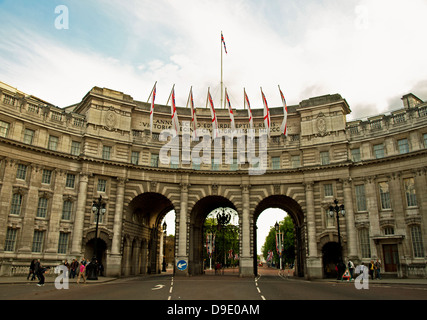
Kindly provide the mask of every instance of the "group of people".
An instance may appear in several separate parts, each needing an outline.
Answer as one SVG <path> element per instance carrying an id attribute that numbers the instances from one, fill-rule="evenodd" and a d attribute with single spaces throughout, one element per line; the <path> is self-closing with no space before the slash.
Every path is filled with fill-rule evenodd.
<path id="1" fill-rule="evenodd" d="M 367 269 L 368 267 L 368 273 L 370 277 L 371 280 L 377 279 L 381 280 L 381 262 L 377 259 L 375 263 L 372 259 L 370 262 L 368 266 L 367 268 L 363 263 L 361 264 L 360 273 L 363 273 L 366 267 Z M 349 271 L 351 279 L 354 279 L 354 274 L 355 268 L 354 263 L 350 260 L 348 260 L 347 267 Z"/>
<path id="2" fill-rule="evenodd" d="M 97 274 L 103 276 L 103 265 L 96 260 L 92 262 L 84 257 L 80 262 L 75 258 L 70 264 L 66 259 L 62 264 L 67 267 L 68 271 L 69 278 L 74 279 L 77 275 L 77 283 L 80 283 L 82 277 L 85 284 L 86 282 L 88 268 L 92 267 L 96 269 Z M 31 261 L 29 270 L 29 274 L 27 276 L 27 280 L 29 280 L 31 275 L 31 281 L 35 280 L 36 276 L 39 281 L 37 285 L 40 286 L 44 286 L 45 278 L 44 274 L 50 270 L 50 267 L 43 267 L 40 262 L 40 259 L 35 259 Z"/>

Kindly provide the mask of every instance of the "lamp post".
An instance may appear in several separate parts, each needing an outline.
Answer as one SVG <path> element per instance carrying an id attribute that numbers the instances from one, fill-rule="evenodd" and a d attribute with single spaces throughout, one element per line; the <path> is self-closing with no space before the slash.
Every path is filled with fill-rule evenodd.
<path id="1" fill-rule="evenodd" d="M 280 230 L 280 227 L 277 221 L 276 222 L 275 227 L 276 233 L 276 237 L 277 249 L 279 256 L 280 266 L 280 270 L 282 270 L 282 260 L 283 242 L 283 235 Z"/>
<path id="2" fill-rule="evenodd" d="M 166 272 L 166 240 L 167 232 L 166 230 L 167 226 L 166 221 L 165 221 L 162 226 L 163 230 L 163 264 L 162 271 L 165 272 Z"/>
<path id="3" fill-rule="evenodd" d="M 97 252 L 98 232 L 99 218 L 100 214 L 104 215 L 106 211 L 106 204 L 102 202 L 102 196 L 100 196 L 98 200 L 93 201 L 92 210 L 93 213 L 95 214 L 96 222 L 95 238 L 93 256 L 92 260 L 89 266 L 88 275 L 88 280 L 98 280 L 97 273 L 98 269 L 97 258 Z"/>
<path id="4" fill-rule="evenodd" d="M 336 216 L 337 223 L 338 237 L 339 252 L 338 263 L 338 277 L 339 279 L 344 271 L 343 269 L 345 268 L 342 257 L 342 249 L 341 240 L 340 229 L 339 214 L 341 214 L 344 218 L 345 214 L 345 208 L 343 204 L 342 205 L 338 205 L 338 201 L 336 198 L 334 201 L 335 206 L 331 205 L 329 208 L 329 215 L 332 219 L 334 215 L 335 212 Z"/>

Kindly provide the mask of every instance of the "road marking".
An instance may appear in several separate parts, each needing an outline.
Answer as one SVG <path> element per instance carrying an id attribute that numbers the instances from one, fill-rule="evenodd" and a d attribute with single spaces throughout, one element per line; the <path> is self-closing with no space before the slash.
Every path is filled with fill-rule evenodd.
<path id="1" fill-rule="evenodd" d="M 164 287 L 166 286 L 164 285 L 158 284 L 160 285 L 156 285 L 153 289 L 152 287 L 152 290 L 159 290 L 163 288 Z"/>
<path id="2" fill-rule="evenodd" d="M 258 293 L 261 293 L 261 291 L 258 286 L 257 289 Z"/>
<path id="3" fill-rule="evenodd" d="M 266 300 L 266 299 L 262 294 L 261 296 L 262 300 Z"/>

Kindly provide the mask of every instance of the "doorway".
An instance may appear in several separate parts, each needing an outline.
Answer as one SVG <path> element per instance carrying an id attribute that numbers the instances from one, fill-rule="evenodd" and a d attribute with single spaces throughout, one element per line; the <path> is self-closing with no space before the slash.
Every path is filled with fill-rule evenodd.
<path id="1" fill-rule="evenodd" d="M 388 245 L 383 245 L 384 266 L 384 271 L 387 272 L 392 272 L 396 273 L 399 261 L 398 254 L 398 249 L 397 244 L 386 244 Z"/>

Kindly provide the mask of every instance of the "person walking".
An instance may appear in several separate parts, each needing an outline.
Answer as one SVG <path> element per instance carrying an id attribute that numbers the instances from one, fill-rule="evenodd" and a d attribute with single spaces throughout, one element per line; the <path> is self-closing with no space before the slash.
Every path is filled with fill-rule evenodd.
<path id="1" fill-rule="evenodd" d="M 35 266 L 34 270 L 39 280 L 37 286 L 44 286 L 45 279 L 44 274 L 45 269 L 43 267 L 40 262 L 40 259 L 38 259 L 35 264 Z"/>
<path id="2" fill-rule="evenodd" d="M 381 263 L 377 258 L 377 261 L 375 263 L 375 267 L 376 279 L 380 279 L 381 281 L 381 276 L 380 271 L 381 267 Z"/>
<path id="3" fill-rule="evenodd" d="M 374 271 L 375 267 L 374 262 L 372 259 L 369 264 L 369 274 L 371 278 L 371 280 L 374 280 L 374 273 L 375 269 Z"/>
<path id="4" fill-rule="evenodd" d="M 355 279 L 354 278 L 354 264 L 349 258 L 348 263 L 348 267 L 350 274 L 351 280 Z"/>
<path id="5" fill-rule="evenodd" d="M 30 275 L 32 275 L 31 280 L 32 281 L 34 280 L 36 276 L 35 271 L 35 267 L 36 259 L 33 259 L 30 264 L 29 273 L 27 277 L 27 280 L 29 280 Z"/>
<path id="6" fill-rule="evenodd" d="M 77 284 L 79 284 L 80 280 L 80 279 L 82 276 L 85 284 L 86 282 L 86 277 L 85 273 L 86 265 L 82 263 L 81 262 L 79 269 L 79 274 L 77 280 Z"/>
<path id="7" fill-rule="evenodd" d="M 76 275 L 76 273 L 78 270 L 79 264 L 77 260 L 77 259 L 74 258 L 71 264 L 70 265 L 70 278 L 73 278 L 74 279 Z"/>

